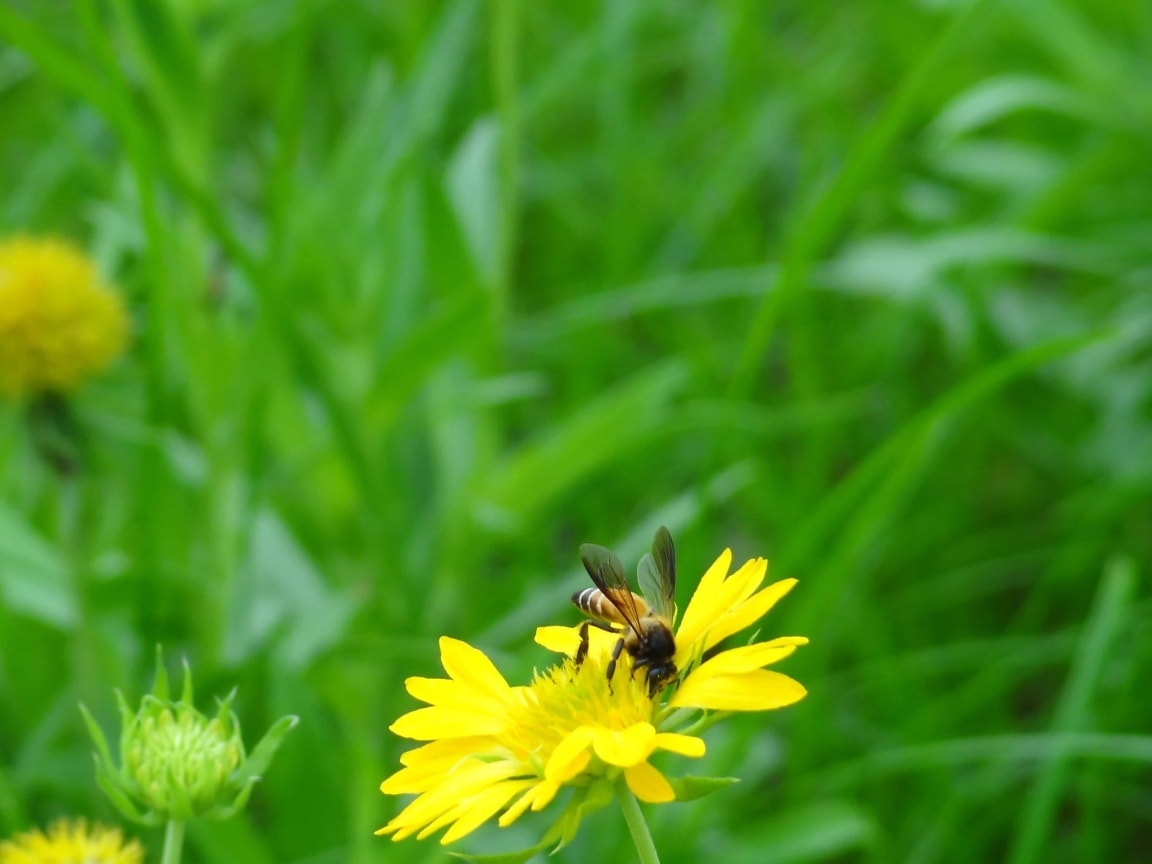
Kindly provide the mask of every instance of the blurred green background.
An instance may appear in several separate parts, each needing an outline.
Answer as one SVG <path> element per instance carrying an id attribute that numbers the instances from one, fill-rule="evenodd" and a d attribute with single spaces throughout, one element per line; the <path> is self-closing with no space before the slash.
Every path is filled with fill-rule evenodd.
<path id="1" fill-rule="evenodd" d="M 302 717 L 242 818 L 192 828 L 188 862 L 446 861 L 435 841 L 394 843 L 372 835 L 401 805 L 376 790 L 406 747 L 386 727 L 412 706 L 402 679 L 436 673 L 440 633 L 475 643 L 521 683 L 550 658 L 531 642 L 537 624 L 577 622 L 567 594 L 584 584 L 577 544 L 598 541 L 633 563 L 662 522 L 678 540 L 682 607 L 699 574 L 726 545 L 801 583 L 764 622 L 763 636 L 806 634 L 813 642 L 779 668 L 806 683 L 811 696 L 789 711 L 737 718 L 710 731 L 704 764 L 667 759 L 668 773 L 736 774 L 744 782 L 702 802 L 647 808 L 665 862 L 1070 862 L 1138 860 L 1152 841 L 1149 561 L 1152 526 L 1152 5 L 1119 0 L 764 2 L 729 0 L 282 2 L 239 0 L 23 2 L 0 6 L 0 230 L 65 234 L 90 249 L 130 303 L 136 337 L 129 355 L 73 399 L 78 470 L 58 472 L 25 408 L 0 405 L 0 835 L 61 814 L 115 818 L 97 789 L 77 701 L 112 725 L 114 686 L 134 700 L 149 686 L 154 645 L 191 660 L 204 702 L 233 688 L 249 742 L 284 712 Z M 629 860 L 633 855 L 619 812 L 597 812 L 558 861 Z M 540 825 L 528 819 L 463 840 L 461 849 L 492 852 L 530 846 Z"/>

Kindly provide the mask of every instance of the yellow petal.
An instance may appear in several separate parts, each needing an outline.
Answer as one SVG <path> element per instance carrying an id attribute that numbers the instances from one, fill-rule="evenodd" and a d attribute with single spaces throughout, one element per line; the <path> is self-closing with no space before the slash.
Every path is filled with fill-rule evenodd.
<path id="1" fill-rule="evenodd" d="M 472 737 L 466 738 L 437 740 L 401 754 L 400 761 L 405 767 L 386 779 L 379 788 L 386 794 L 405 794 L 425 792 L 439 784 L 446 775 L 454 771 L 464 760 L 475 759 L 481 765 L 499 746 L 491 737 Z"/>
<path id="2" fill-rule="evenodd" d="M 534 783 L 530 787 L 523 791 L 519 798 L 514 802 L 503 812 L 496 823 L 501 827 L 506 827 L 511 824 L 523 814 L 533 802 L 537 789 L 538 784 Z"/>
<path id="3" fill-rule="evenodd" d="M 574 656 L 581 641 L 577 627 L 553 626 L 538 626 L 535 635 L 535 642 L 551 651 L 569 656 Z"/>
<path id="4" fill-rule="evenodd" d="M 647 803 L 663 803 L 675 800 L 674 791 L 665 777 L 655 768 L 647 762 L 643 762 L 630 767 L 625 770 L 625 779 L 629 788 L 638 799 Z"/>
<path id="5" fill-rule="evenodd" d="M 422 840 L 429 836 L 436 831 L 456 821 L 466 812 L 467 808 L 463 803 L 458 802 L 453 804 L 436 818 L 421 828 L 415 836 L 417 840 Z"/>
<path id="6" fill-rule="evenodd" d="M 480 793 L 468 802 L 466 811 L 445 834 L 440 841 L 441 845 L 446 845 L 469 834 L 502 809 L 515 794 L 533 784 L 534 780 L 515 780 L 496 784 Z"/>
<path id="7" fill-rule="evenodd" d="M 506 702 L 493 697 L 489 691 L 476 689 L 452 679 L 437 679 L 417 677 L 411 677 L 405 680 L 406 690 L 415 698 L 434 706 L 484 712 L 499 713 Z"/>
<path id="8" fill-rule="evenodd" d="M 726 614 L 720 616 L 708 630 L 703 649 L 708 650 L 728 636 L 744 629 L 762 617 L 774 606 L 776 602 L 790 591 L 798 580 L 785 578 L 770 585 L 729 610 Z"/>
<path id="9" fill-rule="evenodd" d="M 676 663 L 682 667 L 706 650 L 705 640 L 717 624 L 740 608 L 761 584 L 767 571 L 767 560 L 760 558 L 749 560 L 725 580 L 713 588 L 707 604 L 700 615 L 694 615 L 691 621 L 686 613 L 684 624 L 677 634 L 678 649 Z M 700 595 L 699 587 L 693 601 Z M 715 645 L 715 639 L 707 643 Z"/>
<path id="10" fill-rule="evenodd" d="M 544 808 L 554 797 L 561 786 L 548 780 L 542 780 L 537 782 L 530 788 L 499 817 L 498 825 L 505 828 L 517 819 L 530 807 L 535 812 Z"/>
<path id="11" fill-rule="evenodd" d="M 443 667 L 450 677 L 475 689 L 487 692 L 496 699 L 503 699 L 510 688 L 506 681 L 488 657 L 482 652 L 462 641 L 442 636 L 439 641 Z"/>
<path id="12" fill-rule="evenodd" d="M 624 767 L 632 766 L 646 760 L 652 751 L 656 734 L 655 729 L 650 723 L 641 721 L 623 730 L 598 728 L 592 742 L 596 753 L 602 761 L 609 764 Z"/>
<path id="13" fill-rule="evenodd" d="M 545 779 L 538 784 L 534 793 L 531 808 L 534 812 L 540 811 L 551 802 L 560 789 L 560 784 L 547 779 Z"/>
<path id="14" fill-rule="evenodd" d="M 725 548 L 709 568 L 701 579 L 692 599 L 696 599 L 696 595 L 702 593 L 706 596 L 715 591 L 721 585 L 728 575 L 731 566 L 732 554 L 731 549 Z"/>
<path id="15" fill-rule="evenodd" d="M 446 812 L 456 806 L 457 798 L 447 800 L 442 787 L 431 792 L 421 795 L 415 799 L 385 827 L 390 827 L 394 825 L 403 832 L 408 832 L 424 830 L 428 825 L 440 819 Z"/>
<path id="16" fill-rule="evenodd" d="M 412 750 L 407 751 L 400 756 L 399 760 L 402 765 L 411 766 L 430 764 L 441 766 L 449 766 L 463 758 L 484 753 L 496 746 L 491 736 L 473 736 L 461 738 L 451 738 L 432 741 Z"/>
<path id="17" fill-rule="evenodd" d="M 702 577 L 685 611 L 676 636 L 685 644 L 693 644 L 703 632 L 704 627 L 721 612 L 715 605 L 716 593 L 728 572 L 732 554 L 730 549 L 725 549 Z"/>
<path id="18" fill-rule="evenodd" d="M 486 735 L 498 734 L 504 727 L 504 720 L 489 714 L 436 707 L 428 707 L 410 712 L 397 719 L 389 728 L 395 734 L 402 737 L 426 741 L 443 738 L 472 737 L 479 734 Z"/>
<path id="19" fill-rule="evenodd" d="M 767 571 L 768 563 L 764 558 L 754 558 L 748 560 L 727 578 L 716 591 L 717 596 L 722 597 L 723 610 L 727 611 L 744 602 L 753 594 L 763 581 Z"/>
<path id="20" fill-rule="evenodd" d="M 758 557 L 747 561 L 726 580 L 725 587 L 727 594 L 726 602 L 730 608 L 734 608 L 746 602 L 761 585 L 767 572 L 768 564 L 766 559 Z"/>
<path id="21" fill-rule="evenodd" d="M 380 792 L 391 795 L 422 793 L 432 788 L 440 782 L 444 773 L 442 766 L 436 765 L 429 766 L 407 767 L 396 772 L 381 783 Z"/>
<path id="22" fill-rule="evenodd" d="M 755 711 L 777 709 L 794 703 L 806 696 L 807 690 L 794 679 L 773 671 L 758 669 L 743 674 L 729 675 L 700 674 L 703 666 L 691 674 L 682 684 L 668 704 L 673 707 L 689 707 L 725 711 Z"/>
<path id="23" fill-rule="evenodd" d="M 455 820 L 464 811 L 462 807 L 474 796 L 481 794 L 487 789 L 513 778 L 519 782 L 532 779 L 521 776 L 524 772 L 523 766 L 513 762 L 483 762 L 479 760 L 470 760 L 460 764 L 456 770 L 443 777 L 440 785 L 416 798 L 382 829 L 382 833 L 397 832 L 396 837 L 400 839 L 418 831 L 424 835 Z"/>
<path id="24" fill-rule="evenodd" d="M 696 758 L 702 757 L 706 752 L 705 742 L 698 737 L 676 733 L 659 733 L 655 736 L 654 749 L 660 749 L 679 754 L 687 757 Z"/>
<path id="25" fill-rule="evenodd" d="M 441 803 L 437 803 L 436 797 L 430 793 L 425 793 L 414 800 L 382 828 L 378 830 L 377 834 L 393 834 L 393 840 L 400 840 L 412 835 L 427 825 L 429 821 L 438 818 L 443 812 L 445 806 Z"/>
<path id="26" fill-rule="evenodd" d="M 808 644 L 808 639 L 804 637 L 780 637 L 767 642 L 737 647 L 721 652 L 703 663 L 691 674 L 695 675 L 703 673 L 706 677 L 710 675 L 745 673 L 779 661 L 793 653 L 798 646 Z"/>
<path id="27" fill-rule="evenodd" d="M 595 733 L 591 727 L 581 726 L 569 733 L 554 749 L 545 767 L 545 775 L 547 779 L 563 783 L 580 773 L 590 760 L 589 748 Z"/>

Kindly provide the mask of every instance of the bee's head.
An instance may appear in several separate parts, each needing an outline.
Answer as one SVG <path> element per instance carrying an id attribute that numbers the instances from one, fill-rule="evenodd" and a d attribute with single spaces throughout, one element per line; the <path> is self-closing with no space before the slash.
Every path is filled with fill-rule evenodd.
<path id="1" fill-rule="evenodd" d="M 652 665 L 647 668 L 646 679 L 649 698 L 654 698 L 679 674 L 674 662 L 668 661 Z"/>

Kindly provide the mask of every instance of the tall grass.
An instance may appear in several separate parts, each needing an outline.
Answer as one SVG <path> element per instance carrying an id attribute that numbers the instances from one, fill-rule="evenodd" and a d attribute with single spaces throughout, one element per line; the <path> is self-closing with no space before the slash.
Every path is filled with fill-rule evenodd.
<path id="1" fill-rule="evenodd" d="M 1121 0 L 826 4 L 641 0 L 564 4 L 467 0 L 381 3 L 102 2 L 0 6 L 0 229 L 64 233 L 89 244 L 129 298 L 137 333 L 131 356 L 75 399 L 81 468 L 59 474 L 20 406 L 0 407 L 0 834 L 63 812 L 111 817 L 96 788 L 76 701 L 111 719 L 111 687 L 143 691 L 156 642 L 192 660 L 201 694 L 241 687 L 236 710 L 254 733 L 285 712 L 303 718 L 240 820 L 192 827 L 191 861 L 346 862 L 440 860 L 436 846 L 372 837 L 397 807 L 375 790 L 405 747 L 386 726 L 410 705 L 402 679 L 436 672 L 436 636 L 448 633 L 484 647 L 515 680 L 548 660 L 530 641 L 535 625 L 578 620 L 565 597 L 582 583 L 575 549 L 591 539 L 634 559 L 661 522 L 677 537 L 685 592 L 724 545 L 802 581 L 767 626 L 813 639 L 787 666 L 812 694 L 790 713 L 742 718 L 712 739 L 701 773 L 734 773 L 745 782 L 707 801 L 653 809 L 653 829 L 665 861 L 1066 862 L 1135 860 L 1147 841 L 1149 611 L 1144 572 L 1152 552 L 1152 170 L 1152 15 Z M 606 810 L 565 860 L 622 860 L 629 853 L 623 821 Z M 531 845 L 528 821 L 465 843 L 489 852 Z"/>

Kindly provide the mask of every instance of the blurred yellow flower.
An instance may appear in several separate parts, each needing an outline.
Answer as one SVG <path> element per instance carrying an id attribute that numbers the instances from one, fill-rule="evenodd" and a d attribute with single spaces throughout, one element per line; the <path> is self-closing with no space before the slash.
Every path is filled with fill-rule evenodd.
<path id="1" fill-rule="evenodd" d="M 74 246 L 57 239 L 19 237 L 0 243 L 0 395 L 21 396 L 72 390 L 88 377 L 104 368 L 124 350 L 128 335 L 127 317 L 120 297 L 102 282 L 92 261 Z"/>
<path id="2" fill-rule="evenodd" d="M 611 687 L 605 673 L 617 636 L 592 628 L 588 657 L 578 669 L 573 659 L 580 642 L 578 627 L 539 627 L 535 641 L 567 657 L 525 686 L 510 686 L 485 654 L 461 641 L 443 637 L 440 641 L 441 657 L 448 679 L 408 678 L 407 692 L 428 705 L 401 716 L 390 728 L 396 735 L 428 743 L 401 756 L 402 768 L 381 785 L 384 794 L 416 794 L 416 798 L 379 832 L 400 840 L 413 835 L 420 839 L 446 827 L 441 844 L 460 839 L 499 813 L 498 825 L 507 827 L 527 810 L 539 811 L 549 804 L 564 785 L 585 790 L 621 779 L 636 797 L 651 804 L 675 800 L 676 788 L 649 759 L 661 750 L 687 757 L 703 757 L 706 743 L 689 728 L 702 719 L 701 711 L 757 711 L 783 707 L 802 699 L 807 692 L 795 679 L 761 668 L 787 656 L 808 639 L 793 636 L 731 649 L 700 662 L 705 651 L 761 618 L 796 582 L 784 579 L 758 591 L 767 571 L 767 561 L 754 559 L 729 576 L 731 553 L 726 550 L 701 580 L 677 632 L 679 684 L 650 699 L 644 676 L 617 674 Z M 552 842 L 567 843 L 586 809 L 577 795 Z"/>
<path id="3" fill-rule="evenodd" d="M 119 829 L 95 825 L 89 828 L 84 820 L 59 820 L 51 826 L 46 835 L 37 829 L 17 835 L 12 840 L 0 842 L 0 864 L 140 864 L 144 857 L 143 848 L 134 840 L 125 842 Z"/>

